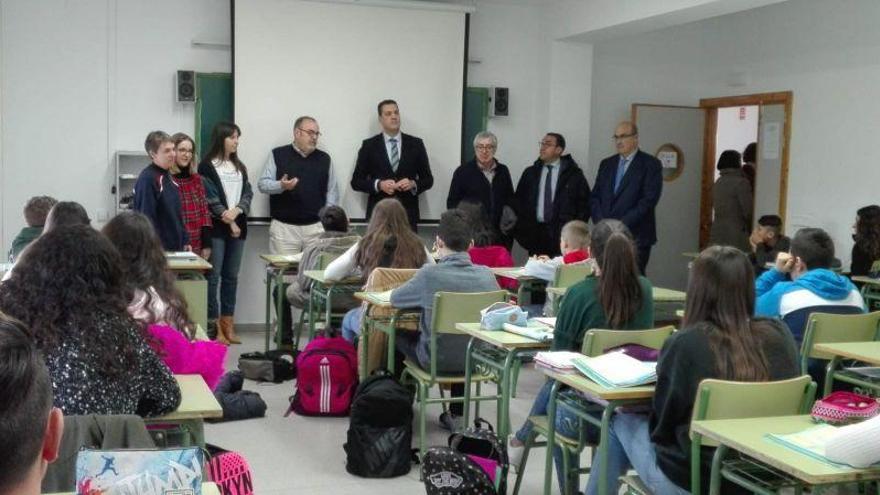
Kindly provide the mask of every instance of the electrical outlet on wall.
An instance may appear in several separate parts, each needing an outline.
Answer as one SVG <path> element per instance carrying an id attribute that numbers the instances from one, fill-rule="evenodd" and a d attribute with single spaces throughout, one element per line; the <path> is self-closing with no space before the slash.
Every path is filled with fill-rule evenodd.
<path id="1" fill-rule="evenodd" d="M 97 222 L 105 222 L 109 220 L 109 215 L 107 210 L 105 209 L 97 209 L 95 214 Z"/>

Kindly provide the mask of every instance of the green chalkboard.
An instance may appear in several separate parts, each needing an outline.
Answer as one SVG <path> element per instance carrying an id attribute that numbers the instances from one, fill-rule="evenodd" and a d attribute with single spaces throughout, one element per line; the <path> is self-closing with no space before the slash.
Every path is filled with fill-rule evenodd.
<path id="1" fill-rule="evenodd" d="M 231 74 L 225 73 L 196 73 L 196 82 L 195 128 L 196 152 L 200 158 L 210 145 L 211 130 L 218 121 L 233 121 L 233 87 Z"/>
<path id="2" fill-rule="evenodd" d="M 473 140 L 478 133 L 486 130 L 487 126 L 489 103 L 489 92 L 488 88 L 482 87 L 467 87 L 465 95 L 465 107 L 464 130 L 462 148 L 462 163 L 470 160 L 474 157 Z"/>

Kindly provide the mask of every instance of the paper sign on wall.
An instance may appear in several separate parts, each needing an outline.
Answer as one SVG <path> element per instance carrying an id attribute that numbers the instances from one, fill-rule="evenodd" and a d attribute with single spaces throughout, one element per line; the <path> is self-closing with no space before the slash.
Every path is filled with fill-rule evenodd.
<path id="1" fill-rule="evenodd" d="M 775 160 L 779 158 L 781 130 L 781 123 L 777 122 L 768 122 L 763 124 L 763 133 L 760 145 L 762 152 L 762 158 L 766 160 Z"/>
<path id="2" fill-rule="evenodd" d="M 676 169 L 678 165 L 678 153 L 674 151 L 662 151 L 658 153 L 657 158 L 661 161 L 662 167 L 667 168 Z"/>

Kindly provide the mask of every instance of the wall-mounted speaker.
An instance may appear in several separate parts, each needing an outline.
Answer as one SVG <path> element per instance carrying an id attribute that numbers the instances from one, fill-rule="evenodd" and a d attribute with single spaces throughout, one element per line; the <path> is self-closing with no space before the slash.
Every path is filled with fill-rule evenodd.
<path id="1" fill-rule="evenodd" d="M 506 87 L 490 87 L 490 103 L 489 107 L 490 111 L 490 116 L 496 117 L 499 116 L 509 116 L 509 89 Z"/>
<path id="2" fill-rule="evenodd" d="M 178 70 L 176 79 L 177 95 L 177 102 L 195 102 L 195 71 Z"/>

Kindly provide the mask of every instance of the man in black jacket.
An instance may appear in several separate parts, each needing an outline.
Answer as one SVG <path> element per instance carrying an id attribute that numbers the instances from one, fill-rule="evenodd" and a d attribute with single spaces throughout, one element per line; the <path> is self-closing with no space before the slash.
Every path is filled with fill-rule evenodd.
<path id="1" fill-rule="evenodd" d="M 505 208 L 512 208 L 514 200 L 514 191 L 512 181 L 508 167 L 494 159 L 498 144 L 496 136 L 492 132 L 484 131 L 477 134 L 474 139 L 475 158 L 457 168 L 454 172 L 447 199 L 447 209 L 457 208 L 462 201 L 480 204 L 491 223 L 498 241 L 510 248 L 512 241 L 507 235 L 506 228 L 502 227 L 502 215 Z"/>
<path id="2" fill-rule="evenodd" d="M 564 137 L 557 133 L 549 133 L 540 142 L 539 159 L 523 172 L 516 189 L 517 216 L 516 235 L 517 241 L 532 255 L 538 254 L 552 256 L 560 255 L 559 240 L 563 225 L 572 220 L 588 221 L 590 214 L 590 187 L 582 171 L 570 154 L 564 154 L 566 143 Z"/>
<path id="3" fill-rule="evenodd" d="M 378 104 L 379 122 L 382 128 L 382 132 L 364 141 L 359 151 L 351 182 L 352 189 L 368 194 L 367 210 L 366 215 L 368 221 L 376 203 L 385 198 L 393 197 L 399 200 L 407 212 L 412 229 L 416 230 L 419 214 L 418 195 L 430 189 L 434 185 L 427 153 L 422 139 L 401 132 L 399 108 L 395 100 L 384 100 Z"/>

